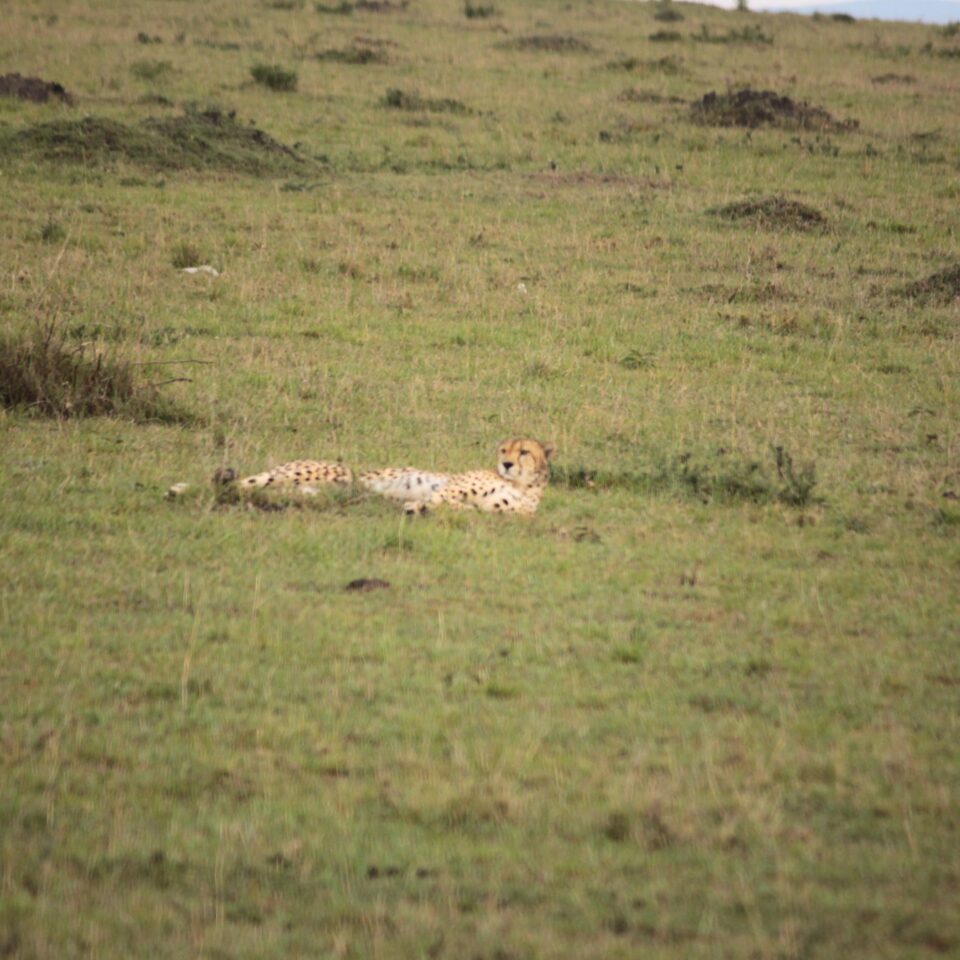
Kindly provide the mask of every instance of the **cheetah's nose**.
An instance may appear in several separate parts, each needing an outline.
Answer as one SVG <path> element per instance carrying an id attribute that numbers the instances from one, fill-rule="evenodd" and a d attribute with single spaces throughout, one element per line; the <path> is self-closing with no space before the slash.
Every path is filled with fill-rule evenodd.
<path id="1" fill-rule="evenodd" d="M 502 465 L 503 465 L 504 469 L 507 470 L 511 469 L 514 464 L 512 461 L 504 461 Z"/>

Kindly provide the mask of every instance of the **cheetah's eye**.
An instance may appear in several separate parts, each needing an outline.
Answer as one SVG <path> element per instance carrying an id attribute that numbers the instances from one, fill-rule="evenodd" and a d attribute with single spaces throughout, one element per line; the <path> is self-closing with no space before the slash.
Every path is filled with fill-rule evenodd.
<path id="1" fill-rule="evenodd" d="M 526 456 L 530 454 L 529 450 L 524 449 L 520 451 L 520 456 Z"/>

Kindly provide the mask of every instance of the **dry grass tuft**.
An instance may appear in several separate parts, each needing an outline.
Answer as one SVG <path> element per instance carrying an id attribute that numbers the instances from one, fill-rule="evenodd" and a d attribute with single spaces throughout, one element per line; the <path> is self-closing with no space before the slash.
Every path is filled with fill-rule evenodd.
<path id="1" fill-rule="evenodd" d="M 19 337 L 8 335 L 0 339 L 0 401 L 4 407 L 26 409 L 39 415 L 61 418 L 100 416 L 119 416 L 141 421 L 156 421 L 169 423 L 190 422 L 194 419 L 160 394 L 159 385 L 144 382 L 135 364 L 118 357 L 110 357 L 86 344 L 68 344 L 57 322 L 38 325 L 31 334 Z"/>

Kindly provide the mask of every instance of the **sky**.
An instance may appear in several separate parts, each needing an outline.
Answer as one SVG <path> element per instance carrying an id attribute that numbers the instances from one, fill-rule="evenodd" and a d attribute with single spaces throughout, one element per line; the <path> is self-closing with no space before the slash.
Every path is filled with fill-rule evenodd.
<path id="1" fill-rule="evenodd" d="M 871 11 L 863 15 L 878 17 L 883 19 L 924 20 L 930 22 L 960 21 L 960 2 L 948 3 L 943 0 L 934 0 L 933 4 L 908 0 L 887 0 L 881 4 L 870 3 Z M 753 11 L 774 10 L 788 10 L 794 8 L 804 8 L 808 10 L 813 7 L 821 8 L 825 10 L 836 10 L 840 8 L 854 12 L 861 4 L 856 0 L 784 0 L 748 0 L 748 7 Z M 736 7 L 736 0 L 698 0 L 720 7 L 731 9 Z"/>

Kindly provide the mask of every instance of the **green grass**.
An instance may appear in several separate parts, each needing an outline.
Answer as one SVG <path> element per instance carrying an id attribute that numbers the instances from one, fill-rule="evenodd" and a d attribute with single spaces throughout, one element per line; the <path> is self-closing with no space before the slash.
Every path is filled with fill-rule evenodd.
<path id="1" fill-rule="evenodd" d="M 496 2 L 496 17 L 468 17 L 463 3 L 140 3 L 16 0 L 6 12 L 0 50 L 11 71 L 62 83 L 75 105 L 0 99 L 0 312 L 7 346 L 47 329 L 58 348 L 41 383 L 89 391 L 52 362 L 108 357 L 137 378 L 111 416 L 78 416 L 14 400 L 0 412 L 0 833 L 0 954 L 10 957 L 849 958 L 923 958 L 960 952 L 957 710 L 960 531 L 958 444 L 957 157 L 955 36 L 934 27 L 734 13 L 684 4 L 679 40 L 651 42 L 668 4 Z M 421 522 L 358 492 L 238 503 L 218 497 L 208 478 L 227 464 L 247 473 L 298 456 L 455 470 L 490 465 L 497 440 L 519 432 L 557 442 L 555 479 L 532 521 L 440 512 Z M 691 107 L 711 91 L 772 91 L 837 122 L 748 127 L 699 123 Z M 250 77 L 265 62 L 294 66 L 298 88 L 280 94 Z M 136 407 L 153 389 L 176 417 Z M 194 484 L 182 499 L 162 498 L 175 481 Z M 217 265 L 219 277 L 182 273 L 197 263 Z M 364 577 L 390 586 L 346 590 Z"/>

